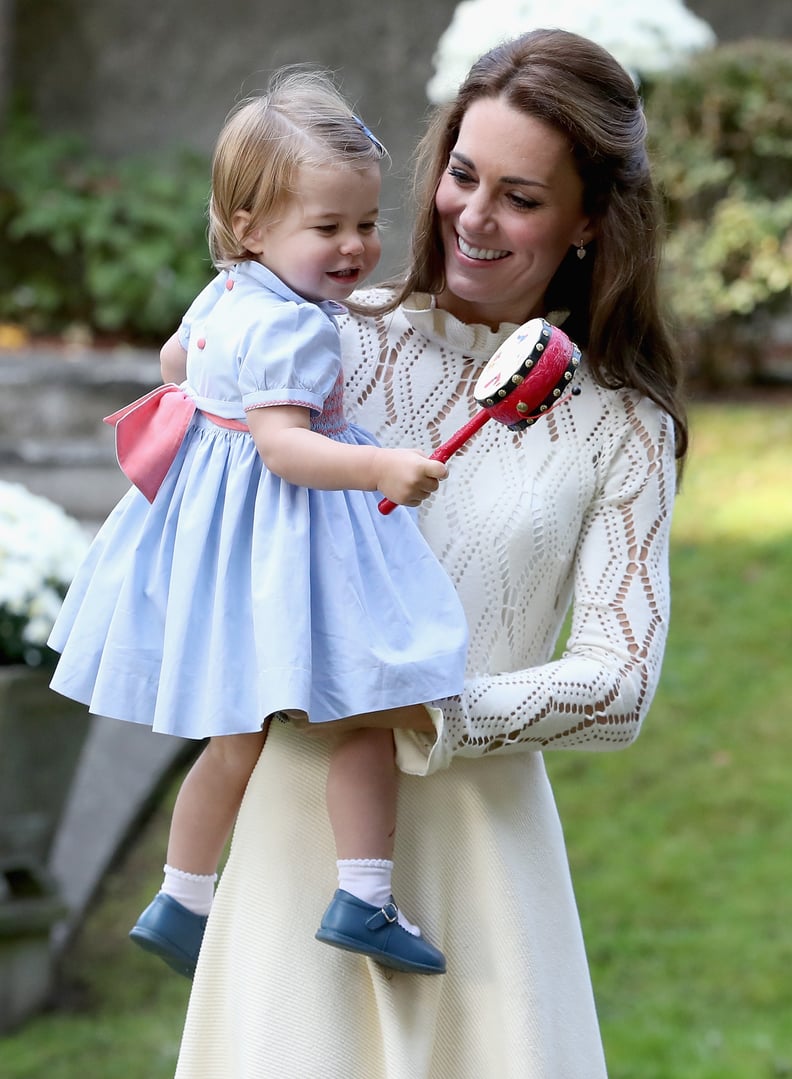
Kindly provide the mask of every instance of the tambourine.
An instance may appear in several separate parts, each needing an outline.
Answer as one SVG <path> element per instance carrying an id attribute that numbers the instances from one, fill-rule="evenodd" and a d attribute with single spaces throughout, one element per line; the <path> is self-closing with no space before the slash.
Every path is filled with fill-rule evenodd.
<path id="1" fill-rule="evenodd" d="M 523 324 L 508 337 L 493 355 L 481 373 L 474 387 L 474 397 L 482 409 L 431 455 L 430 459 L 445 462 L 490 419 L 495 419 L 513 430 L 522 430 L 533 424 L 571 394 L 581 392 L 571 384 L 581 361 L 581 351 L 562 330 L 541 318 L 535 318 Z M 379 511 L 387 515 L 397 505 L 388 499 L 379 501 Z"/>

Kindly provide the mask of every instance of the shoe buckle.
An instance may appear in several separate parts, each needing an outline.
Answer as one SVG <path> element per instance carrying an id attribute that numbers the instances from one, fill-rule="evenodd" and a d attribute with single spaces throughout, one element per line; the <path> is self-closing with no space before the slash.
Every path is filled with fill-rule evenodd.
<path id="1" fill-rule="evenodd" d="M 366 926 L 369 930 L 374 931 L 381 929 L 387 925 L 396 923 L 398 919 L 398 909 L 392 900 L 377 910 L 366 921 Z"/>
<path id="2" fill-rule="evenodd" d="M 391 901 L 381 908 L 381 912 L 388 923 L 392 923 L 398 921 L 398 909 L 393 901 Z"/>

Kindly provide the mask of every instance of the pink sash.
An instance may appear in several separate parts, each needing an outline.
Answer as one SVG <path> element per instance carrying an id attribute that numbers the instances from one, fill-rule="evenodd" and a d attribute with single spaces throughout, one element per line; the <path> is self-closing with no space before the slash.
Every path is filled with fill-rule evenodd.
<path id="1" fill-rule="evenodd" d="M 104 421 L 115 428 L 116 455 L 121 469 L 132 483 L 152 502 L 177 454 L 196 409 L 196 403 L 178 385 L 170 383 L 159 387 L 114 413 L 104 417 Z M 237 420 L 229 419 L 205 413 L 211 420 L 221 426 L 236 430 L 248 430 L 247 425 Z"/>

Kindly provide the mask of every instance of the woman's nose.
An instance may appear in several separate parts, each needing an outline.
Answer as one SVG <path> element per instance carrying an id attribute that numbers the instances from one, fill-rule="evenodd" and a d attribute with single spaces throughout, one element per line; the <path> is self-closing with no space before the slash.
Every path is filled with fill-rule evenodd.
<path id="1" fill-rule="evenodd" d="M 482 192 L 477 192 L 470 195 L 459 216 L 460 222 L 470 230 L 478 232 L 484 231 L 492 225 L 492 207 L 489 199 Z"/>

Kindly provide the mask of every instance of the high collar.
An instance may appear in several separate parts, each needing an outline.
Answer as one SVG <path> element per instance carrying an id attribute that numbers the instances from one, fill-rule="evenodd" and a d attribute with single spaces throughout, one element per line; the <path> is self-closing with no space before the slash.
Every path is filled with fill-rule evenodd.
<path id="1" fill-rule="evenodd" d="M 426 338 L 452 349 L 477 362 L 487 362 L 498 348 L 518 327 L 518 323 L 503 323 L 495 330 L 483 324 L 464 323 L 451 313 L 437 307 L 432 296 L 425 293 L 413 293 L 402 303 L 402 312 L 409 323 Z M 546 320 L 555 325 L 561 325 L 569 312 L 549 312 Z"/>

